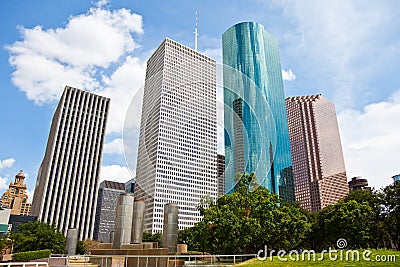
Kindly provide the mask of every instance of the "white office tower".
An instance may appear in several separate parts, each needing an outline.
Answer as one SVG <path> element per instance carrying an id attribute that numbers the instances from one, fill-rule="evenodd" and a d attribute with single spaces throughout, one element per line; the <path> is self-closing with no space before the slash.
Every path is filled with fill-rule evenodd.
<path id="1" fill-rule="evenodd" d="M 216 105 L 216 61 L 196 51 L 166 38 L 148 60 L 146 74 L 141 121 L 136 177 L 135 200 L 145 200 L 146 208 L 144 223 L 144 231 L 154 233 L 163 231 L 163 213 L 164 205 L 168 203 L 176 203 L 179 207 L 179 230 L 191 227 L 201 219 L 196 207 L 201 199 L 206 195 L 216 200 L 217 194 L 217 128 Z"/>
<path id="2" fill-rule="evenodd" d="M 102 158 L 102 153 L 110 99 L 85 91 L 66 86 L 63 94 L 53 117 L 45 155 L 38 174 L 33 200 L 31 214 L 38 217 L 38 220 L 51 224 L 55 224 L 60 231 L 66 235 L 69 228 L 78 228 L 78 240 L 93 238 L 97 198 Z"/>

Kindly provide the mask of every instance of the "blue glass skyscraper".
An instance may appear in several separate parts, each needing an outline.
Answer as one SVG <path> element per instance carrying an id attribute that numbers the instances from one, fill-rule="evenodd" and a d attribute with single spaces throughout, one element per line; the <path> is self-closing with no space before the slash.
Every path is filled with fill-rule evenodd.
<path id="1" fill-rule="evenodd" d="M 224 33 L 222 38 L 223 48 L 224 108 L 226 184 L 226 192 L 234 191 L 235 177 L 238 173 L 256 173 L 257 182 L 268 189 L 273 193 L 279 194 L 283 200 L 290 201 L 294 200 L 294 196 L 292 166 L 284 92 L 278 42 L 276 38 L 264 30 L 263 25 L 252 22 L 243 22 L 233 26 Z"/>

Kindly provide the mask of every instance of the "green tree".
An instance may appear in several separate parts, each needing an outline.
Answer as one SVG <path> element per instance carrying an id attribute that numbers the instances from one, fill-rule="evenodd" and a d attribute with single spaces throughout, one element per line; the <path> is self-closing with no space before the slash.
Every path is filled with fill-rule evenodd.
<path id="1" fill-rule="evenodd" d="M 384 210 L 384 201 L 383 199 L 384 195 L 382 191 L 378 191 L 374 190 L 355 190 L 350 192 L 342 201 L 348 202 L 353 200 L 359 203 L 365 203 L 369 205 L 372 209 L 375 217 L 371 218 L 370 227 L 370 231 L 371 239 L 370 237 L 369 247 L 377 248 L 386 246 L 390 241 L 390 237 L 384 224 L 384 219 L 385 215 Z"/>
<path id="2" fill-rule="evenodd" d="M 163 234 L 159 233 L 152 234 L 145 232 L 143 234 L 143 242 L 158 242 L 159 247 L 161 247 L 162 243 L 162 235 Z"/>
<path id="3" fill-rule="evenodd" d="M 310 219 L 306 211 L 301 208 L 298 204 L 292 204 L 288 203 L 279 207 L 279 208 L 274 211 L 274 220 L 276 223 L 276 230 L 273 235 L 272 243 L 275 249 L 282 249 L 287 250 L 300 248 L 304 246 L 304 242 L 311 231 L 312 224 Z"/>
<path id="4" fill-rule="evenodd" d="M 371 229 L 371 225 L 375 216 L 374 211 L 367 202 L 360 203 L 354 200 L 345 201 L 341 200 L 337 204 L 326 207 L 318 213 L 317 226 L 318 227 L 314 228 L 323 239 L 322 246 L 335 246 L 338 239 L 343 238 L 347 240 L 349 246 L 359 248 L 364 247 L 368 247 L 372 238 Z"/>
<path id="5" fill-rule="evenodd" d="M 76 254 L 80 255 L 84 255 L 87 254 L 87 253 L 83 244 L 83 241 L 79 240 L 77 242 Z"/>
<path id="6" fill-rule="evenodd" d="M 7 239 L 7 235 L 3 236 L 1 236 L 0 239 L 0 250 L 1 250 L 7 247 L 8 244 Z"/>
<path id="7" fill-rule="evenodd" d="M 63 234 L 58 231 L 53 225 L 49 225 L 43 222 L 35 221 L 36 222 L 31 222 L 20 225 L 16 232 L 12 232 L 10 235 L 11 240 L 13 241 L 14 247 L 14 252 L 19 252 L 39 250 L 50 249 L 54 253 L 63 253 L 65 245 L 66 240 Z"/>
<path id="8" fill-rule="evenodd" d="M 343 198 L 343 201 L 346 202 L 353 200 L 359 203 L 364 203 L 364 202 L 368 203 L 370 207 L 372 207 L 377 214 L 380 214 L 382 211 L 382 199 L 381 201 L 380 196 L 381 198 L 380 193 L 374 190 L 352 190 L 354 191 L 350 191 L 348 195 Z"/>
<path id="9" fill-rule="evenodd" d="M 202 221 L 194 226 L 187 236 L 187 240 L 189 248 L 208 252 L 212 254 L 235 254 L 255 252 L 267 245 L 271 248 L 294 248 L 299 246 L 309 231 L 310 231 L 311 225 L 303 210 L 299 206 L 291 205 L 280 205 L 280 200 L 278 196 L 270 193 L 267 189 L 257 184 L 255 174 L 241 174 L 236 177 L 237 181 L 235 188 L 235 192 L 223 196 L 218 199 L 215 204 L 207 200 L 203 200 L 198 207 L 203 218 Z"/>
<path id="10" fill-rule="evenodd" d="M 178 233 L 178 244 L 187 244 L 188 240 L 189 238 L 190 240 L 190 236 L 192 232 L 192 228 L 187 228 L 183 230 L 179 230 Z"/>
<path id="11" fill-rule="evenodd" d="M 210 250 L 208 249 L 211 245 L 212 244 L 210 236 L 209 225 L 208 225 L 203 221 L 198 222 L 194 227 L 188 229 L 188 234 L 186 238 L 186 242 L 188 246 L 188 250 L 191 251 L 198 251 L 205 252 Z"/>
<path id="12" fill-rule="evenodd" d="M 384 204 L 385 209 L 384 210 L 384 217 L 385 215 L 384 222 L 385 228 L 389 235 L 391 241 L 398 251 L 400 248 L 400 181 L 396 181 L 395 183 L 384 188 L 382 197 Z"/>

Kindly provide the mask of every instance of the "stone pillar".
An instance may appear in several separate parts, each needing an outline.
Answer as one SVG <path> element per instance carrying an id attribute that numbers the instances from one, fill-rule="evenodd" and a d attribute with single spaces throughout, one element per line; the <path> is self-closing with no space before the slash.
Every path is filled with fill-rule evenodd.
<path id="1" fill-rule="evenodd" d="M 177 247 L 177 254 L 180 254 L 187 253 L 187 244 L 178 244 Z"/>
<path id="2" fill-rule="evenodd" d="M 114 231 L 113 249 L 120 249 L 121 244 L 130 244 L 132 223 L 133 207 L 134 198 L 133 194 L 129 193 L 122 193 L 118 198 L 116 212 L 116 217 Z"/>
<path id="3" fill-rule="evenodd" d="M 66 243 L 64 253 L 68 255 L 76 255 L 76 250 L 78 239 L 78 229 L 74 228 L 71 228 L 67 230 L 67 232 Z"/>
<path id="4" fill-rule="evenodd" d="M 178 237 L 178 215 L 179 207 L 175 204 L 171 203 L 169 204 L 165 204 L 164 207 L 164 214 L 163 237 L 163 248 L 168 248 L 169 252 L 172 253 L 176 253 L 177 251 Z"/>
<path id="5" fill-rule="evenodd" d="M 142 200 L 138 200 L 134 202 L 133 213 L 132 228 L 131 243 L 137 244 L 142 243 L 143 235 L 143 221 L 145 209 L 145 202 Z"/>
<path id="6" fill-rule="evenodd" d="M 114 236 L 115 232 L 113 231 L 111 231 L 109 235 L 109 243 L 113 243 L 114 241 Z"/>

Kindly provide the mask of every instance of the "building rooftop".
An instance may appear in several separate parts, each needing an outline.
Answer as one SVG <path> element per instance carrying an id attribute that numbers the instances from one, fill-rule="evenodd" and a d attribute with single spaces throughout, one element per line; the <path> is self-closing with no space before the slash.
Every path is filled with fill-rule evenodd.
<path id="1" fill-rule="evenodd" d="M 106 180 L 101 183 L 103 185 L 100 187 L 104 188 L 118 190 L 125 191 L 125 184 L 123 183 L 112 181 L 111 181 Z"/>
<path id="2" fill-rule="evenodd" d="M 303 102 L 308 101 L 314 101 L 319 100 L 322 96 L 322 94 L 318 94 L 316 95 L 299 96 L 287 97 L 286 100 L 289 101 Z"/>

